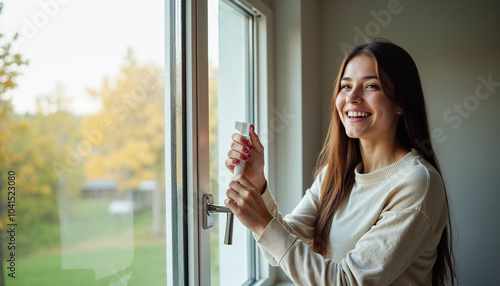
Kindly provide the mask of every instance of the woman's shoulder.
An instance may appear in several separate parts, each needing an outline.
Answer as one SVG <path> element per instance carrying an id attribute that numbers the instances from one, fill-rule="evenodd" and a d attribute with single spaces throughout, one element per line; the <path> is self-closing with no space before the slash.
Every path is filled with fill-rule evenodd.
<path id="1" fill-rule="evenodd" d="M 399 176 L 404 178 L 403 182 L 404 182 L 409 186 L 413 186 L 419 189 L 423 194 L 427 194 L 429 190 L 438 189 L 444 189 L 444 186 L 442 177 L 435 167 L 426 160 L 415 151 L 412 158 L 411 163 L 405 166 L 400 172 Z"/>
<path id="2" fill-rule="evenodd" d="M 444 181 L 440 172 L 431 164 L 422 157 L 420 155 L 416 160 L 414 169 L 415 177 L 409 183 L 420 183 L 422 195 L 423 195 L 421 204 L 419 210 L 425 213 L 435 213 L 436 208 L 447 209 L 446 191 Z"/>
<path id="3" fill-rule="evenodd" d="M 387 203 L 387 210 L 411 210 L 420 212 L 432 220 L 442 217 L 443 211 L 447 211 L 447 206 L 445 188 L 441 174 L 437 171 L 435 167 L 427 161 L 421 156 L 417 154 L 412 158 L 411 163 L 402 168 L 394 178 L 394 187 Z"/>

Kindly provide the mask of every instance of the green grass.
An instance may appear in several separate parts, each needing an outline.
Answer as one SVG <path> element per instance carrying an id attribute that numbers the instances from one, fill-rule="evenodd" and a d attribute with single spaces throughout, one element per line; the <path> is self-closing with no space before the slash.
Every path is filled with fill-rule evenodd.
<path id="1" fill-rule="evenodd" d="M 211 285 L 215 285 L 213 286 L 219 285 L 220 282 L 219 277 L 219 242 L 220 241 L 219 234 L 218 225 L 216 222 L 214 226 L 211 230 L 210 237 L 211 267 Z"/>
<path id="2" fill-rule="evenodd" d="M 50 285 L 59 286 L 80 285 L 84 286 L 99 285 L 112 285 L 118 280 L 122 278 L 126 279 L 130 275 L 128 284 L 115 283 L 117 286 L 126 285 L 130 286 L 155 285 L 166 285 L 166 274 L 165 255 L 166 251 L 164 245 L 155 245 L 151 246 L 139 246 L 134 248 L 132 262 L 125 269 L 112 273 L 100 279 L 96 279 L 94 270 L 70 269 L 62 269 L 62 260 L 61 255 L 53 255 L 37 256 L 19 259 L 16 263 L 16 278 L 12 278 L 7 276 L 9 272 L 4 261 L 4 277 L 5 285 L 10 286 L 31 286 L 35 285 L 40 286 Z M 127 259 L 129 249 L 104 249 L 104 250 L 76 253 L 72 254 L 77 258 L 82 265 L 90 265 L 97 268 L 109 267 L 105 262 L 110 260 L 105 258 L 111 257 L 116 261 L 120 261 L 120 259 Z M 103 259 L 95 259 L 100 257 Z"/>
<path id="3" fill-rule="evenodd" d="M 16 246 L 16 269 L 15 278 L 8 277 L 9 272 L 7 263 L 8 255 L 5 245 L 5 236 L 2 244 L 4 280 L 6 286 L 90 286 L 94 285 L 111 286 L 147 286 L 166 285 L 166 258 L 165 233 L 160 237 L 154 237 L 152 233 L 152 212 L 147 210 L 134 214 L 132 222 L 130 217 L 111 216 L 107 212 L 107 207 L 112 199 L 81 199 L 70 207 L 65 213 L 69 225 L 47 224 L 42 221 L 33 227 L 25 228 L 21 223 L 18 232 L 18 242 Z M 220 239 L 217 222 L 211 232 L 211 279 L 212 285 L 219 285 L 219 247 Z M 61 247 L 61 231 L 65 232 L 66 239 L 70 238 L 70 243 Z M 102 271 L 102 277 L 96 277 L 95 269 Z M 128 284 L 120 283 L 120 279 L 129 280 Z M 62 256 L 61 249 L 65 251 Z"/>
<path id="4" fill-rule="evenodd" d="M 8 254 L 5 246 L 3 250 L 3 261 L 4 281 L 6 286 L 35 286 L 108 285 L 118 286 L 129 285 L 166 285 L 166 257 L 165 232 L 159 237 L 155 237 L 152 232 L 152 214 L 149 209 L 130 216 L 115 216 L 108 214 L 107 207 L 112 199 L 80 199 L 75 203 L 67 204 L 68 210 L 63 214 L 66 221 L 65 225 L 41 223 L 29 228 L 23 228 L 21 222 L 19 225 L 16 249 L 16 279 L 8 276 L 9 272 L 7 262 Z M 61 231 L 65 236 L 65 245 L 61 245 L 62 240 Z M 120 279 L 129 280 L 128 284 L 120 283 Z"/>

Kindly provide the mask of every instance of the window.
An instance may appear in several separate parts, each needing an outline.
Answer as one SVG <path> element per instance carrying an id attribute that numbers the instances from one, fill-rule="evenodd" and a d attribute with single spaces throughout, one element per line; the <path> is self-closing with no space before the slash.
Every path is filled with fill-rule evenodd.
<path id="1" fill-rule="evenodd" d="M 235 132 L 234 121 L 253 122 L 254 108 L 252 46 L 253 40 L 253 16 L 238 6 L 230 2 L 213 0 L 208 2 L 209 97 L 210 165 L 210 193 L 214 194 L 215 202 L 222 206 L 226 190 L 232 176 L 226 169 L 224 163 L 230 141 L 231 134 Z M 233 239 L 233 244 L 229 246 L 223 244 L 223 238 L 225 234 L 226 215 L 218 215 L 214 229 L 210 232 L 211 244 L 211 279 L 212 285 L 244 285 L 255 280 L 255 243 L 251 234 L 238 220 L 234 220 Z"/>
<path id="2" fill-rule="evenodd" d="M 169 1 L 166 7 L 165 33 L 166 37 L 166 78 L 166 93 L 169 97 L 165 104 L 165 139 L 167 143 L 165 147 L 166 190 L 167 262 L 167 285 L 193 285 L 189 278 L 188 253 L 187 215 L 188 215 L 186 163 L 187 157 L 186 132 L 185 123 L 186 119 L 185 72 L 185 59 L 184 55 L 185 43 L 185 37 L 182 33 L 183 29 L 182 15 L 186 10 L 180 1 Z"/>
<path id="3" fill-rule="evenodd" d="M 261 260 L 251 233 L 235 219 L 233 245 L 229 246 L 223 244 L 223 240 L 226 216 L 215 217 L 214 227 L 207 229 L 202 228 L 203 216 L 203 195 L 211 193 L 215 198 L 215 204 L 222 205 L 227 186 L 232 176 L 225 168 L 224 162 L 230 142 L 230 135 L 235 132 L 234 121 L 248 121 L 255 124 L 259 132 L 266 138 L 267 116 L 270 107 L 268 95 L 270 90 L 269 79 L 271 74 L 268 58 L 271 36 L 269 27 L 272 21 L 270 10 L 259 1 L 240 1 L 212 0 L 210 1 L 187 1 L 183 7 L 176 1 L 177 7 L 184 8 L 185 18 L 180 17 L 176 18 L 179 24 L 185 19 L 186 34 L 183 48 L 177 49 L 176 55 L 180 57 L 184 71 L 176 70 L 185 85 L 185 89 L 177 91 L 186 101 L 177 101 L 185 112 L 185 172 L 186 184 L 184 190 L 186 212 L 184 218 L 184 238 L 188 249 L 184 256 L 188 264 L 183 264 L 172 258 L 170 272 L 175 273 L 181 271 L 187 272 L 186 280 L 175 280 L 178 284 L 187 281 L 191 285 L 246 285 L 269 283 L 267 264 L 257 263 Z M 170 209 L 179 214 L 173 203 L 176 194 L 171 197 Z M 168 246 L 173 251 L 182 245 L 173 243 Z M 171 113 L 176 108 L 170 107 Z M 171 9 L 171 17 L 175 17 Z M 170 34 L 172 39 L 174 30 Z"/>
<path id="4" fill-rule="evenodd" d="M 15 204 L 0 206 L 0 222 L 2 241 L 16 242 L 15 249 L 0 247 L 4 285 L 221 285 L 268 284 L 267 264 L 262 263 L 251 234 L 235 220 L 233 246 L 223 245 L 221 233 L 225 224 L 225 216 L 218 218 L 213 229 L 202 229 L 202 194 L 213 193 L 220 205 L 230 176 L 223 164 L 235 120 L 254 122 L 270 154 L 272 148 L 265 140 L 268 114 L 272 106 L 268 97 L 272 72 L 268 60 L 271 43 L 272 14 L 260 1 L 134 0 L 117 2 L 112 0 L 70 1 L 2 1 L 0 19 L 0 41 L 3 69 L 0 75 L 0 123 L 4 136 L 0 136 L 0 165 L 2 200 L 7 198 L 7 185 L 15 189 Z"/>
<path id="5" fill-rule="evenodd" d="M 4 1 L 0 17 L 0 32 L 5 36 L 0 39 L 2 66 L 0 81 L 0 111 L 2 135 L 0 141 L 1 207 L 0 207 L 2 243 L 0 252 L 2 256 L 3 285 L 166 285 L 165 184 L 164 73 L 164 2 L 160 0 L 143 0 L 121 1 L 100 0 L 89 1 Z M 14 204 L 10 213 L 6 202 L 7 173 L 12 174 Z M 12 241 L 12 248 L 7 248 L 5 241 Z"/>

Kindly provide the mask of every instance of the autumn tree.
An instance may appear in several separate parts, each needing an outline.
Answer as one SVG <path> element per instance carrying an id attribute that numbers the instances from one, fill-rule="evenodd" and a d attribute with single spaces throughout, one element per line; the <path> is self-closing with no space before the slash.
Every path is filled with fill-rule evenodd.
<path id="1" fill-rule="evenodd" d="M 23 66 L 27 66 L 28 61 L 13 49 L 18 38 L 17 34 L 12 36 L 7 36 L 0 34 L 0 160 L 0 186 L 5 185 L 8 171 L 14 171 L 16 175 L 16 219 L 22 221 L 23 231 L 18 233 L 17 241 L 24 246 L 18 252 L 25 254 L 38 248 L 55 246 L 58 242 L 58 222 L 57 195 L 58 179 L 51 167 L 51 163 L 61 159 L 63 146 L 74 144 L 79 135 L 74 130 L 80 123 L 80 119 L 69 112 L 67 103 L 68 99 L 62 86 L 58 86 L 54 91 L 42 96 L 37 99 L 37 110 L 35 114 L 16 114 L 11 100 L 11 96 L 18 96 L 13 91 L 17 86 L 16 78 L 20 75 L 20 71 Z M 67 187 L 77 189 L 83 180 L 81 173 L 76 170 L 70 179 L 71 185 Z M 5 225 L 7 212 L 2 209 L 0 227 Z M 3 187 L 1 197 L 5 199 L 7 190 Z M 0 2 L 0 14 L 4 6 Z"/>
<path id="2" fill-rule="evenodd" d="M 24 245 L 19 251 L 25 254 L 37 250 L 56 246 L 59 242 L 59 218 L 58 197 L 61 192 L 78 194 L 84 182 L 82 168 L 76 168 L 66 174 L 64 186 L 65 190 L 61 190 L 60 179 L 51 167 L 54 161 L 62 161 L 65 155 L 64 151 L 66 146 L 72 146 L 81 139 L 76 127 L 80 126 L 81 119 L 69 111 L 68 100 L 64 87 L 58 85 L 55 90 L 38 97 L 36 103 L 36 114 L 12 114 L 10 119 L 18 122 L 18 125 L 23 127 L 12 131 L 9 135 L 9 143 L 13 149 L 10 157 L 16 158 L 15 162 L 10 166 L 17 174 L 17 186 L 19 190 L 16 194 L 16 198 L 19 202 L 16 206 L 19 221 L 22 221 L 23 231 L 18 234 L 18 241 Z"/>
<path id="3" fill-rule="evenodd" d="M 136 190 L 141 181 L 148 180 L 162 181 L 163 176 L 164 156 L 164 93 L 163 74 L 161 68 L 150 65 L 141 65 L 134 57 L 133 53 L 130 49 L 123 62 L 118 75 L 113 79 L 108 78 L 104 80 L 100 89 L 96 90 L 89 90 L 91 96 L 102 104 L 102 109 L 98 114 L 86 116 L 83 120 L 80 131 L 87 136 L 89 141 L 92 141 L 93 148 L 84 161 L 84 170 L 86 179 L 109 179 L 118 181 L 120 190 Z"/>
<path id="4" fill-rule="evenodd" d="M 18 39 L 18 34 L 16 34 L 11 37 L 0 33 L 0 174 L 4 174 L 9 170 L 7 169 L 20 159 L 14 154 L 12 145 L 9 141 L 9 134 L 23 128 L 24 125 L 13 118 L 13 108 L 10 98 L 6 98 L 6 92 L 17 87 L 16 78 L 20 73 L 20 68 L 29 63 L 19 54 L 12 50 L 12 46 Z M 0 1 L 0 14 L 2 13 L 3 3 Z M 5 178 L 2 176 L 0 183 L 5 183 Z"/>

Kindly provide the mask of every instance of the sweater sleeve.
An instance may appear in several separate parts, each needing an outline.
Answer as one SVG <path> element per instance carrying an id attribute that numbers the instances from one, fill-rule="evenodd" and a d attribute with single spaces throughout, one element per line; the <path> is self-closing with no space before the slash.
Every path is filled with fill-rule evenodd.
<path id="1" fill-rule="evenodd" d="M 284 224 L 277 218 L 272 220 L 257 241 L 260 247 L 267 252 L 266 257 L 271 257 L 274 264 L 278 264 L 296 285 L 388 285 L 402 274 L 417 258 L 424 256 L 432 265 L 435 258 L 435 250 L 446 222 L 436 226 L 429 218 L 429 214 L 425 213 L 420 209 L 411 208 L 392 208 L 382 212 L 377 221 L 356 243 L 354 248 L 348 252 L 342 260 L 336 263 L 312 251 L 310 245 L 297 238 L 294 232 L 290 231 L 285 220 Z"/>
<path id="2" fill-rule="evenodd" d="M 296 285 L 386 285 L 390 283 L 404 271 L 427 245 L 431 242 L 432 238 L 429 234 L 430 226 L 425 216 L 416 211 L 404 211 L 402 212 L 387 212 L 382 215 L 378 223 L 357 242 L 355 248 L 348 252 L 347 256 L 338 263 L 333 262 L 312 251 L 311 248 L 285 229 L 277 220 L 273 219 L 257 242 L 268 251 L 273 258 Z"/>
<path id="3" fill-rule="evenodd" d="M 276 223 L 286 230 L 292 236 L 287 236 L 284 244 L 292 242 L 297 238 L 308 245 L 312 244 L 315 222 L 318 212 L 319 194 L 321 190 L 321 184 L 324 174 L 324 169 L 318 176 L 299 203 L 292 212 L 284 217 L 279 212 L 278 207 L 270 191 L 267 187 L 262 196 L 268 210 L 274 218 L 272 222 L 265 228 L 272 232 L 276 228 L 272 226 Z M 279 266 L 278 262 L 274 258 L 268 251 L 259 244 L 260 247 L 264 255 L 271 265 L 275 266 Z M 254 233 L 254 237 L 258 241 L 259 237 Z M 282 235 L 278 233 L 274 235 Z"/>

